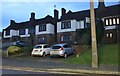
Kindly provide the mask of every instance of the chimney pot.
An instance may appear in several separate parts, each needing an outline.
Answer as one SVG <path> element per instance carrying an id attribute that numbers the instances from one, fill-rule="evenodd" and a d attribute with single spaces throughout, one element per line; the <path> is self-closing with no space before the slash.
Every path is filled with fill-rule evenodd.
<path id="1" fill-rule="evenodd" d="M 62 8 L 61 11 L 62 12 L 62 16 L 66 14 L 66 12 L 65 8 Z"/>
<path id="2" fill-rule="evenodd" d="M 34 20 L 35 18 L 35 13 L 33 12 L 32 11 L 30 20 Z"/>
<path id="3" fill-rule="evenodd" d="M 58 15 L 59 11 L 55 9 L 54 12 L 54 17 L 57 21 L 59 15 L 59 13 Z"/>
<path id="4" fill-rule="evenodd" d="M 15 21 L 14 20 L 10 20 L 10 25 L 14 25 L 15 23 Z"/>

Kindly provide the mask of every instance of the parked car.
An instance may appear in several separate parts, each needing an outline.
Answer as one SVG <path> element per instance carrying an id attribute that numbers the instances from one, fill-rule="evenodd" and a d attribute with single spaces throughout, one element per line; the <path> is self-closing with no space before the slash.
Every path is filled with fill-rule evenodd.
<path id="1" fill-rule="evenodd" d="M 60 56 L 65 58 L 69 55 L 75 52 L 74 51 L 74 50 L 70 45 L 66 44 L 56 44 L 51 47 L 50 55 L 51 57 L 56 56 Z"/>
<path id="2" fill-rule="evenodd" d="M 23 41 L 16 41 L 16 43 L 15 41 L 13 45 L 19 46 L 22 47 L 31 45 Z"/>
<path id="3" fill-rule="evenodd" d="M 36 45 L 33 49 L 31 53 L 32 56 L 35 56 L 36 55 L 45 57 L 46 55 L 50 54 L 50 46 L 47 44 L 40 44 Z"/>

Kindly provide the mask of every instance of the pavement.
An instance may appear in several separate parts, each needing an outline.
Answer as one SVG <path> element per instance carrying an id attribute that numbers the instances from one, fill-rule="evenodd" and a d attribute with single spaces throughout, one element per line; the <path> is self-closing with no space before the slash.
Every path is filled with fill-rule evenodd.
<path id="1" fill-rule="evenodd" d="M 80 73 L 85 74 L 99 74 L 103 75 L 101 74 L 112 75 L 120 75 L 120 71 L 118 70 L 118 66 L 110 65 L 99 65 L 99 67 L 97 68 L 92 68 L 90 64 L 83 65 L 81 64 L 66 64 L 62 62 L 66 59 L 60 58 L 53 58 L 49 59 L 51 58 L 34 57 L 35 58 L 31 57 L 32 58 L 22 57 L 18 58 L 14 57 L 10 57 L 8 58 L 2 58 L 2 69 L 13 70 L 19 70 L 31 72 L 46 72 L 53 73 L 68 74 L 82 74 Z"/>

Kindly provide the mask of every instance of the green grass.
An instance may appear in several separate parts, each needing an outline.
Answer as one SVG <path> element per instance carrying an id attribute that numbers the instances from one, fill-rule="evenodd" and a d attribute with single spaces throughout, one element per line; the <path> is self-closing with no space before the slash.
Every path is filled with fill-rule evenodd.
<path id="1" fill-rule="evenodd" d="M 118 65 L 118 49 L 117 44 L 108 44 L 110 45 L 105 45 L 98 47 L 98 58 L 99 64 L 115 65 Z M 92 62 L 92 55 L 91 48 L 88 49 L 82 53 L 81 53 L 79 57 L 74 57 L 65 61 L 65 63 L 70 64 L 91 64 Z"/>

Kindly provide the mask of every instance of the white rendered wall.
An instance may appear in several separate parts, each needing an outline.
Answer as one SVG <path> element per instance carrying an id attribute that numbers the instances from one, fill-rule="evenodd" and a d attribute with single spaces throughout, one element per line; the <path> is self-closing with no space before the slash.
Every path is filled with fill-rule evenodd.
<path id="1" fill-rule="evenodd" d="M 37 25 L 35 28 L 35 33 L 36 35 L 45 34 L 54 34 L 54 25 L 49 23 L 50 24 L 46 24 L 46 31 L 40 31 L 39 33 L 39 26 L 41 25 Z"/>

